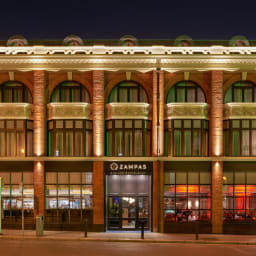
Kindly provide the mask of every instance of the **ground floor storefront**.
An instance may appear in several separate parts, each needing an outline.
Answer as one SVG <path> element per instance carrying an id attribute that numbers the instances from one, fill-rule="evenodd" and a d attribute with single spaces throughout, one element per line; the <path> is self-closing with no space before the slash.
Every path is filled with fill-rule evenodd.
<path id="1" fill-rule="evenodd" d="M 155 232 L 174 233 L 194 233 L 197 224 L 201 233 L 252 234 L 256 234 L 256 162 L 221 162 L 215 163 L 211 161 L 97 161 L 48 161 L 36 163 L 32 161 L 16 162 L 1 162 L 0 175 L 4 181 L 4 186 L 2 192 L 2 222 L 3 228 L 21 229 L 23 216 L 25 229 L 33 229 L 35 225 L 35 217 L 43 214 L 45 230 L 84 230 L 86 219 L 88 223 L 88 230 L 97 232 L 114 231 L 127 231 L 140 230 L 143 223 L 146 230 Z"/>

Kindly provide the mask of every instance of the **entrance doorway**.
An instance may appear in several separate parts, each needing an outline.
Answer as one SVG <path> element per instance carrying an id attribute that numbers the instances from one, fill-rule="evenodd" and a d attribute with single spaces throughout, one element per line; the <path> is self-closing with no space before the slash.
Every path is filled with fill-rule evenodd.
<path id="1" fill-rule="evenodd" d="M 106 220 L 107 230 L 139 230 L 141 225 L 141 221 L 145 221 L 145 229 L 151 229 L 151 175 L 106 175 Z"/>

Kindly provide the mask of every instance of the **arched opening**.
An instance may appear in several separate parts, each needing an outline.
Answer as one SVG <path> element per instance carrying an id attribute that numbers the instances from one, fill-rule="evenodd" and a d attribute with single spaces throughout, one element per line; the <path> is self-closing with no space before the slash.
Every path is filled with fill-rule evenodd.
<path id="1" fill-rule="evenodd" d="M 196 118 L 184 117 L 184 112 L 183 115 L 171 116 L 170 119 L 165 120 L 165 147 L 164 151 L 166 156 L 175 156 L 179 157 L 190 156 L 196 157 L 201 156 L 208 156 L 208 134 L 209 124 L 207 120 L 200 118 Z M 176 84 L 169 89 L 166 99 L 166 103 L 202 103 L 206 102 L 206 98 L 204 93 L 200 86 L 193 82 L 189 81 L 183 81 Z"/>
<path id="2" fill-rule="evenodd" d="M 239 102 L 256 102 L 256 87 L 252 82 L 248 81 L 240 81 L 232 84 L 228 89 L 225 95 L 224 99 L 224 103 Z"/>
<path id="3" fill-rule="evenodd" d="M 133 102 L 148 103 L 148 96 L 144 88 L 139 84 L 135 82 L 131 81 L 123 81 L 114 87 L 111 91 L 108 98 L 108 103 L 117 102 L 128 102 L 126 103 Z"/>
<path id="4" fill-rule="evenodd" d="M 15 81 L 8 81 L 0 86 L 0 102 L 5 103 L 32 103 L 32 96 L 30 90 L 23 84 L 19 82 Z"/>
<path id="5" fill-rule="evenodd" d="M 191 102 L 189 103 L 198 102 L 206 102 L 206 97 L 203 91 L 200 86 L 195 83 L 191 81 L 181 81 L 176 84 L 169 89 L 166 99 L 166 103 L 182 103 Z"/>
<path id="6" fill-rule="evenodd" d="M 67 102 L 65 103 L 72 102 L 85 102 L 90 103 L 90 96 L 88 91 L 84 86 L 79 83 L 75 81 L 65 81 L 58 85 L 54 90 L 51 95 L 50 102 Z"/>

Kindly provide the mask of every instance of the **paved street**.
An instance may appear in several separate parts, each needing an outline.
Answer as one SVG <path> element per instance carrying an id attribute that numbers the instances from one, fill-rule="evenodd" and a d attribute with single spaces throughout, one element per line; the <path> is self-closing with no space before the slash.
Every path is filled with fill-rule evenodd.
<path id="1" fill-rule="evenodd" d="M 153 255 L 162 256 L 168 255 L 169 256 L 181 256 L 185 255 L 194 256 L 204 255 L 211 256 L 221 255 L 228 256 L 256 255 L 256 246 L 236 245 L 226 245 L 180 244 L 161 244 L 139 243 L 125 243 L 95 242 L 73 241 L 57 241 L 17 240 L 0 240 L 0 246 L 1 251 L 0 255 L 9 256 L 31 256 L 29 255 L 37 256 L 52 256 L 50 255 L 59 256 L 64 256 L 68 255 L 71 256 L 82 255 L 99 256 L 103 255 L 108 256 L 118 255 L 122 256 L 127 255 L 131 256 L 138 255 L 145 255 L 149 256 Z"/>

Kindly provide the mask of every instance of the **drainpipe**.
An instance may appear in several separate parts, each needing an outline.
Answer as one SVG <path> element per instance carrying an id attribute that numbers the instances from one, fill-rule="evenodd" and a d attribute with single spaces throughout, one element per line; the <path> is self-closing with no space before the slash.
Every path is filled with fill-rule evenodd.
<path id="1" fill-rule="evenodd" d="M 160 154 L 160 147 L 159 138 L 160 122 L 159 118 L 160 110 L 160 97 L 159 88 L 160 72 L 160 68 L 157 68 L 157 155 L 159 158 Z M 161 161 L 157 160 L 157 164 L 158 188 L 158 224 L 158 233 L 160 230 L 160 223 L 161 217 L 160 219 L 161 213 L 159 212 L 160 208 L 160 162 Z"/>

